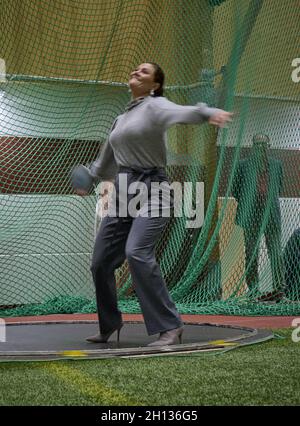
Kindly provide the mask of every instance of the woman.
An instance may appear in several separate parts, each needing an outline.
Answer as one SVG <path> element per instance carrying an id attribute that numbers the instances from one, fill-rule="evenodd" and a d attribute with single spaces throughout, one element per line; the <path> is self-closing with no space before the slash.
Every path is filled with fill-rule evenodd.
<path id="1" fill-rule="evenodd" d="M 147 331 L 149 335 L 159 334 L 159 338 L 148 346 L 172 345 L 180 341 L 183 331 L 183 323 L 173 301 L 171 299 L 155 258 L 155 245 L 162 233 L 169 219 L 161 215 L 150 215 L 150 205 L 149 198 L 141 206 L 142 214 L 136 216 L 115 214 L 106 216 L 101 223 L 100 229 L 96 238 L 91 269 L 95 285 L 100 330 L 100 334 L 87 338 L 88 342 L 105 343 L 116 330 L 119 334 L 123 324 L 121 314 L 117 306 L 116 286 L 114 272 L 127 259 L 135 290 L 142 310 Z M 204 103 L 193 106 L 183 106 L 172 103 L 163 97 L 164 72 L 156 63 L 142 63 L 131 73 L 129 81 L 132 98 L 124 113 L 115 120 L 108 139 L 99 157 L 88 171 L 88 180 L 83 184 L 74 184 L 77 193 L 81 195 L 87 194 L 89 184 L 96 179 L 108 180 L 115 179 L 117 205 L 122 206 L 120 177 L 126 177 L 126 192 L 131 182 L 144 182 L 150 189 L 150 184 L 154 181 L 169 185 L 165 172 L 166 155 L 165 132 L 171 126 L 178 123 L 201 123 L 205 121 L 222 128 L 231 118 L 232 114 L 215 108 L 208 108 Z M 162 195 L 155 208 L 161 211 L 170 207 Z"/>

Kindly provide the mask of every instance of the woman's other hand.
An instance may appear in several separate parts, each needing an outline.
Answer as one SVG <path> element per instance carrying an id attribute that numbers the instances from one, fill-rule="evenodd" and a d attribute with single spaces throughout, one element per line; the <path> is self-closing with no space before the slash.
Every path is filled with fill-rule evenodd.
<path id="1" fill-rule="evenodd" d="M 77 195 L 84 196 L 88 195 L 88 191 L 87 191 L 83 189 L 74 189 L 75 194 Z"/>
<path id="2" fill-rule="evenodd" d="M 221 110 L 222 111 L 219 111 L 210 117 L 209 121 L 208 119 L 209 124 L 211 124 L 221 128 L 223 128 L 227 125 L 226 124 L 232 121 L 233 113 Z"/>

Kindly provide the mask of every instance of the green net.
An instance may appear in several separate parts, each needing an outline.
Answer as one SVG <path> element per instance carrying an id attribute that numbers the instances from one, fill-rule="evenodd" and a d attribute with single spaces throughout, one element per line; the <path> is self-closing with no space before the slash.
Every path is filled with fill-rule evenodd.
<path id="1" fill-rule="evenodd" d="M 299 54 L 300 0 L 292 0 L 144 0 L 1 0 L 0 19 L 0 304 L 0 316 L 31 315 L 96 311 L 90 266 L 95 232 L 99 218 L 96 213 L 97 193 L 81 198 L 72 192 L 69 176 L 74 165 L 91 163 L 101 150 L 113 121 L 130 99 L 127 84 L 129 73 L 140 63 L 151 61 L 159 63 L 166 73 L 166 97 L 175 102 L 193 105 L 200 101 L 235 112 L 235 119 L 229 128 L 219 131 L 211 126 L 176 126 L 168 132 L 168 172 L 171 180 L 181 182 L 204 182 L 204 222 L 201 228 L 186 228 L 186 218 L 172 218 L 157 247 L 157 254 L 166 283 L 181 313 L 257 315 L 300 315 L 299 168 L 300 158 L 299 143 L 300 63 Z M 135 313 L 140 311 L 126 263 L 116 272 L 120 307 L 123 312 Z"/>

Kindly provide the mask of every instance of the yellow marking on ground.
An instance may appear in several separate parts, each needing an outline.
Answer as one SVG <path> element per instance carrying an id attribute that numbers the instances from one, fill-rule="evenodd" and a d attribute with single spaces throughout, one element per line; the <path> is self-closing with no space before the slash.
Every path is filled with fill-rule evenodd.
<path id="1" fill-rule="evenodd" d="M 53 374 L 68 385 L 73 387 L 78 390 L 83 394 L 96 400 L 98 404 L 121 405 L 141 405 L 141 403 L 131 399 L 119 391 L 102 384 L 98 381 L 76 369 L 64 364 L 53 363 L 49 363 L 46 368 L 51 374 Z"/>
<path id="2" fill-rule="evenodd" d="M 217 340 L 213 341 L 210 341 L 209 344 L 215 346 L 235 346 L 239 345 L 239 343 L 229 342 L 227 342 L 223 340 Z"/>
<path id="3" fill-rule="evenodd" d="M 88 355 L 84 352 L 86 351 L 74 350 L 68 350 L 60 352 L 58 354 L 63 356 L 70 357 L 85 357 Z"/>

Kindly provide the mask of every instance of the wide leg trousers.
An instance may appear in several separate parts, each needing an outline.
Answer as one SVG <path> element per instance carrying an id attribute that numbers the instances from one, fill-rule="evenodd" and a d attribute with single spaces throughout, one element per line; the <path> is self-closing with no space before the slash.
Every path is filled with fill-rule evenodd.
<path id="1" fill-rule="evenodd" d="M 127 259 L 135 291 L 140 304 L 148 334 L 152 335 L 182 326 L 182 321 L 174 303 L 171 299 L 160 269 L 155 257 L 155 246 L 169 220 L 169 217 L 115 217 L 105 216 L 102 221 L 96 238 L 91 269 L 95 285 L 100 331 L 103 335 L 118 327 L 121 323 L 121 313 L 118 308 L 115 275 L 115 270 Z"/>

